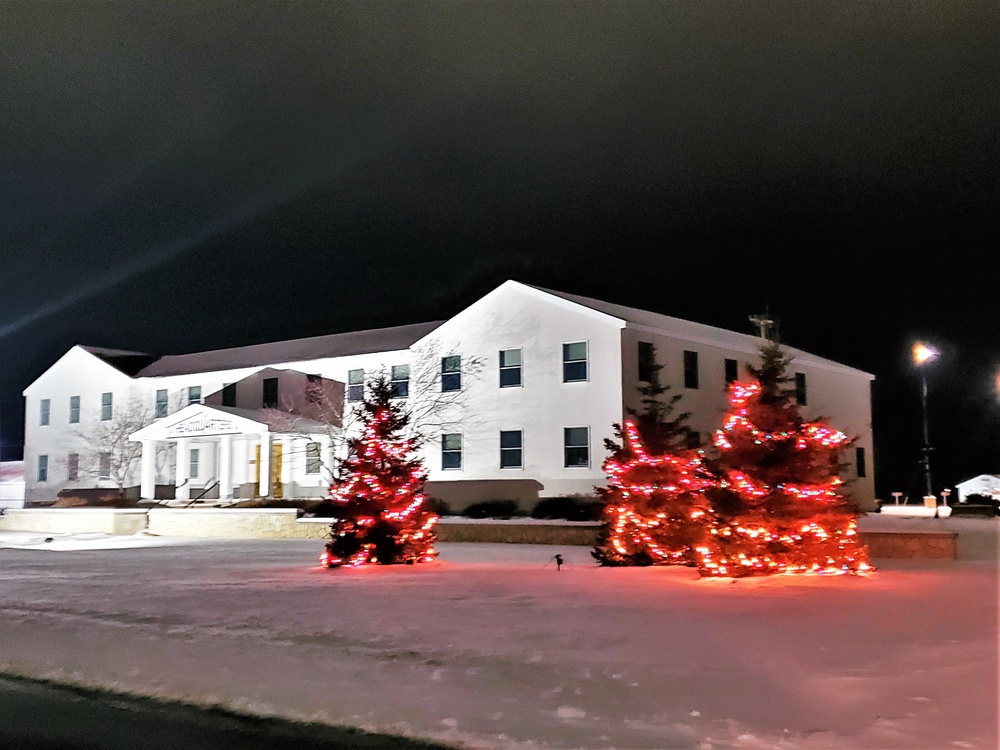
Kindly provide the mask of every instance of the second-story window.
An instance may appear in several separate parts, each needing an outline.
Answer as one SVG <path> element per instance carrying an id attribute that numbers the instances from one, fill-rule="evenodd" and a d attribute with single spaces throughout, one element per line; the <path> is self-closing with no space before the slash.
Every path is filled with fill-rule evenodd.
<path id="1" fill-rule="evenodd" d="M 725 369 L 725 381 L 727 385 L 738 380 L 738 363 L 736 359 L 732 359 L 726 358 L 724 367 Z"/>
<path id="2" fill-rule="evenodd" d="M 391 395 L 395 398 L 407 398 L 409 393 L 409 377 L 410 379 L 409 365 L 391 366 Z"/>
<path id="3" fill-rule="evenodd" d="M 278 408 L 279 386 L 279 382 L 277 377 L 264 378 L 262 382 L 262 408 Z"/>
<path id="4" fill-rule="evenodd" d="M 364 394 L 364 369 L 353 369 L 348 371 L 348 377 L 347 400 L 350 402 L 359 402 L 363 400 Z"/>
<path id="5" fill-rule="evenodd" d="M 461 355 L 442 356 L 441 377 L 441 388 L 442 392 L 458 391 L 461 390 Z"/>
<path id="6" fill-rule="evenodd" d="M 101 421 L 108 421 L 112 419 L 113 411 L 113 394 L 110 392 L 104 392 L 101 397 Z"/>
<path id="7" fill-rule="evenodd" d="M 165 418 L 168 414 L 168 389 L 157 389 L 155 396 L 155 407 L 154 418 Z"/>
<path id="8" fill-rule="evenodd" d="M 237 403 L 237 383 L 229 383 L 224 385 L 222 391 L 222 406 L 229 407 L 236 407 Z"/>
<path id="9" fill-rule="evenodd" d="M 201 386 L 190 386 L 188 389 L 188 405 L 200 403 L 201 401 Z"/>
<path id="10" fill-rule="evenodd" d="M 650 382 L 654 376 L 655 366 L 655 349 L 653 343 L 640 341 L 637 346 L 638 366 L 638 379 L 642 382 Z"/>
<path id="11" fill-rule="evenodd" d="M 694 351 L 686 351 L 684 353 L 684 384 L 686 388 L 693 389 L 699 389 L 698 353 Z"/>
<path id="12" fill-rule="evenodd" d="M 522 353 L 520 348 L 501 350 L 499 353 L 499 384 L 501 388 L 506 387 L 516 387 L 522 385 Z"/>
<path id="13" fill-rule="evenodd" d="M 795 391 L 796 403 L 799 405 L 807 405 L 807 398 L 806 375 L 800 372 L 795 372 Z"/>
<path id="14" fill-rule="evenodd" d="M 588 375 L 587 342 L 563 343 L 563 382 L 587 381 Z"/>
<path id="15" fill-rule="evenodd" d="M 70 396 L 69 411 L 69 424 L 78 424 L 80 421 L 80 395 Z"/>
<path id="16" fill-rule="evenodd" d="M 50 399 L 41 399 L 40 404 L 40 409 L 39 424 L 43 426 L 49 425 L 50 421 L 50 409 L 51 403 Z"/>

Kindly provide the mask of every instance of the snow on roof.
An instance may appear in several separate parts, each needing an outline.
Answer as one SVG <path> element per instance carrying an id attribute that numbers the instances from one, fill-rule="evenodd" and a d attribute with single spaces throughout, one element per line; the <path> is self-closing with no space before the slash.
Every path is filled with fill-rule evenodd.
<path id="1" fill-rule="evenodd" d="M 282 363 L 407 349 L 416 341 L 440 326 L 442 321 L 327 335 L 185 354 L 164 356 L 137 372 L 138 377 L 154 377 L 225 370 Z"/>
<path id="2" fill-rule="evenodd" d="M 530 287 L 540 291 L 620 319 L 633 326 L 651 329 L 672 337 L 710 345 L 718 345 L 752 354 L 759 352 L 761 340 L 758 336 L 736 332 L 661 314 L 540 287 Z M 781 345 L 795 361 L 817 366 L 866 376 L 873 378 L 872 374 L 803 351 L 789 346 Z"/>

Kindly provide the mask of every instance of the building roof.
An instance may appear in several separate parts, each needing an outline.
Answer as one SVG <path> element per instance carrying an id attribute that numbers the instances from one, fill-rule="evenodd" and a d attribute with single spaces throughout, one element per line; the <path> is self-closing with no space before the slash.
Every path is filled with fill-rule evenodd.
<path id="1" fill-rule="evenodd" d="M 661 314 L 540 287 L 530 287 L 540 291 L 622 320 L 634 327 L 651 329 L 673 337 L 710 345 L 718 345 L 756 355 L 762 340 L 757 336 L 736 332 Z M 797 361 L 825 368 L 862 375 L 873 378 L 871 374 L 803 351 L 783 344 L 783 348 Z"/>
<path id="2" fill-rule="evenodd" d="M 310 360 L 407 349 L 415 342 L 441 325 L 442 321 L 425 323 L 296 339 L 187 354 L 163 356 L 137 372 L 137 377 L 156 377 L 216 371 Z"/>
<path id="3" fill-rule="evenodd" d="M 133 377 L 144 368 L 155 362 L 159 357 L 145 353 L 91 346 L 81 345 L 81 348 L 96 357 L 128 376 Z"/>

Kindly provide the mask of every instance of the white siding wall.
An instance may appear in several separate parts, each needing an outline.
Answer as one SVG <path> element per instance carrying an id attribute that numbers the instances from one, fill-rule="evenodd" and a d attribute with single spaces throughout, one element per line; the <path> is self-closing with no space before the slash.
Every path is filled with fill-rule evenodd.
<path id="1" fill-rule="evenodd" d="M 116 487 L 113 481 L 98 481 L 95 475 L 86 471 L 87 458 L 96 459 L 95 449 L 88 445 L 84 436 L 100 422 L 102 392 L 113 392 L 113 409 L 124 409 L 134 393 L 132 379 L 79 347 L 74 347 L 55 364 L 25 390 L 25 498 L 27 502 L 55 500 L 58 491 L 66 487 Z M 67 456 L 74 451 L 81 454 L 80 476 L 77 482 L 70 483 L 67 479 Z M 69 408 L 71 396 L 81 396 L 80 424 L 69 424 Z M 40 454 L 48 456 L 48 480 L 38 483 L 38 462 Z M 41 399 L 50 399 L 50 417 L 48 426 L 39 425 Z"/>
<path id="2" fill-rule="evenodd" d="M 542 497 L 593 493 L 593 486 L 602 482 L 603 438 L 611 435 L 611 425 L 621 419 L 620 321 L 535 292 L 505 286 L 484 298 L 437 329 L 415 346 L 418 371 L 431 371 L 436 375 L 429 387 L 420 389 L 420 399 L 440 398 L 440 357 L 455 354 L 462 355 L 463 376 L 461 397 L 437 415 L 441 424 L 427 423 L 421 426 L 428 438 L 423 450 L 431 481 L 502 479 L 534 479 L 541 483 L 540 493 Z M 590 462 L 588 468 L 564 468 L 563 435 L 564 427 L 589 427 Z M 587 382 L 562 382 L 562 343 L 587 341 L 589 376 Z M 524 468 L 500 469 L 500 430 L 522 430 Z M 499 350 L 520 348 L 522 356 L 522 386 L 499 387 Z M 440 434 L 454 432 L 462 433 L 462 469 L 442 469 Z M 426 411 L 425 405 L 415 404 L 417 412 Z"/>
<path id="3" fill-rule="evenodd" d="M 674 413 L 691 412 L 690 426 L 698 431 L 707 444 L 720 425 L 728 406 L 725 378 L 725 358 L 737 360 L 739 378 L 744 381 L 750 378 L 745 363 L 760 364 L 759 351 L 749 348 L 739 349 L 680 339 L 630 327 L 622 334 L 624 395 L 626 406 L 640 408 L 637 349 L 639 341 L 651 342 L 655 345 L 657 362 L 664 366 L 660 374 L 662 383 L 672 387 L 667 395 L 682 394 Z M 863 373 L 802 360 L 792 360 L 789 373 L 802 372 L 806 377 L 807 403 L 802 412 L 810 419 L 824 417 L 836 428 L 858 440 L 842 457 L 848 465 L 842 476 L 852 497 L 865 508 L 875 508 L 873 469 L 870 387 L 871 378 Z M 699 381 L 697 389 L 686 388 L 684 377 L 684 350 L 698 352 Z M 867 477 L 857 478 L 854 447 L 864 447 Z"/>

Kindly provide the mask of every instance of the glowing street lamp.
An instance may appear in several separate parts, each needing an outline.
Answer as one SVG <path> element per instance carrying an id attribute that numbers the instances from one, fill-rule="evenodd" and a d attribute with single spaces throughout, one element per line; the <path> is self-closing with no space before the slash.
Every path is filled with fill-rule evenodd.
<path id="1" fill-rule="evenodd" d="M 928 363 L 934 361 L 939 355 L 939 351 L 919 341 L 913 347 L 912 352 L 913 360 L 921 375 L 921 388 L 923 423 L 923 433 L 922 462 L 924 469 L 926 488 L 925 497 L 933 496 L 930 463 L 930 453 L 932 449 L 929 439 L 928 412 L 927 407 L 927 381 L 924 366 Z"/>

